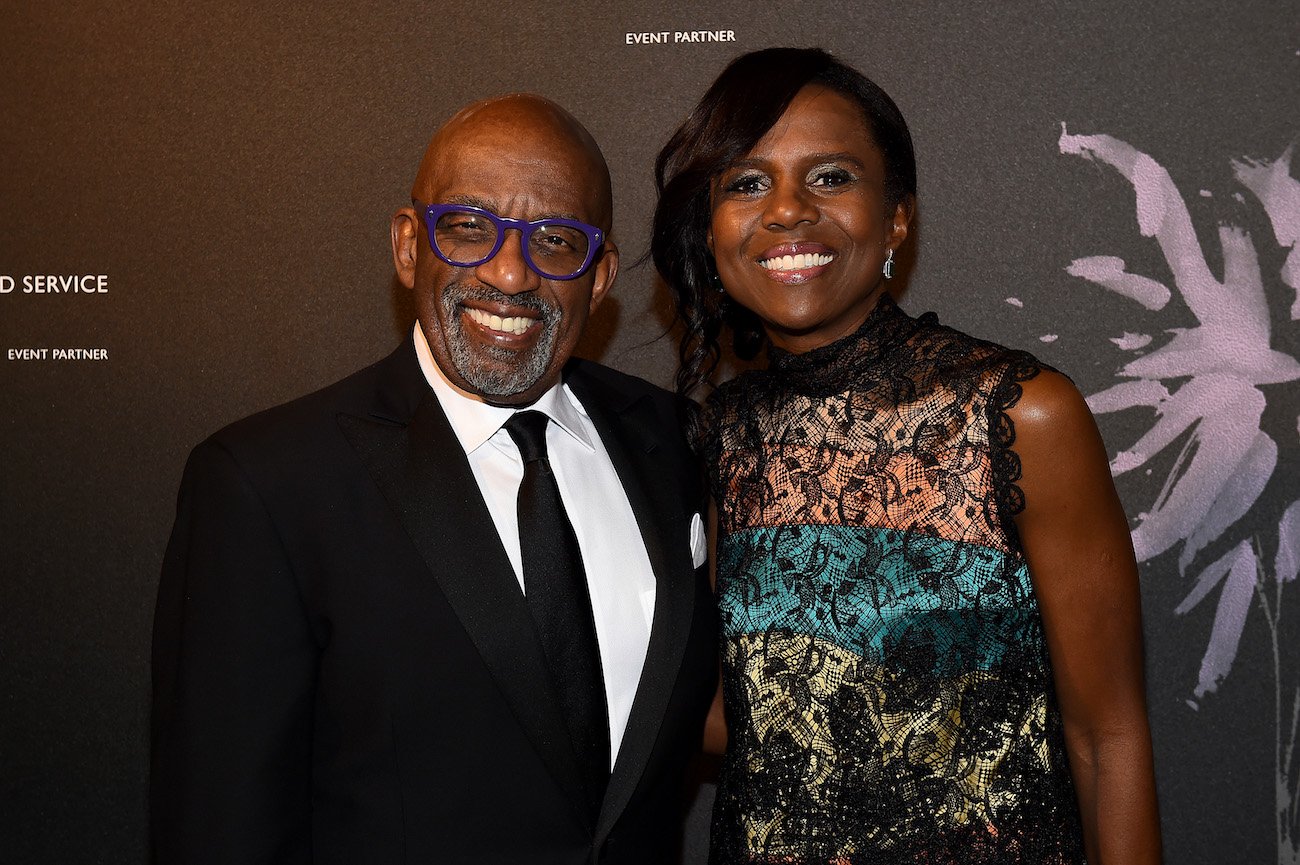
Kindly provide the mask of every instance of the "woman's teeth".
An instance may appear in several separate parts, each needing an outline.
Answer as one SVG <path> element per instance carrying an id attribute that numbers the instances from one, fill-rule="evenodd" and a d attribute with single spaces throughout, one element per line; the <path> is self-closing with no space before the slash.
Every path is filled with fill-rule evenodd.
<path id="1" fill-rule="evenodd" d="M 803 254 L 779 256 L 758 261 L 761 266 L 768 270 L 785 271 L 800 270 L 825 265 L 831 262 L 835 256 L 831 254 L 807 253 Z"/>
<path id="2" fill-rule="evenodd" d="M 537 319 L 521 316 L 508 317 L 504 318 L 486 312 L 480 309 L 469 307 L 465 307 L 472 320 L 492 330 L 516 334 L 521 334 L 526 331 Z"/>

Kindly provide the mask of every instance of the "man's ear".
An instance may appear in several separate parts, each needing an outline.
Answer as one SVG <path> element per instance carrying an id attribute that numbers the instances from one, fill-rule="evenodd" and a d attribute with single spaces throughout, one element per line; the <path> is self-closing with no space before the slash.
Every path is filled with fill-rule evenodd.
<path id="1" fill-rule="evenodd" d="M 594 266 L 594 279 L 589 307 L 589 314 L 594 313 L 612 285 L 617 275 L 619 264 L 619 251 L 617 246 L 611 241 L 606 240 L 600 257 Z"/>
<path id="2" fill-rule="evenodd" d="M 391 239 L 394 263 L 397 276 L 402 285 L 408 289 L 414 289 L 420 218 L 412 207 L 402 207 L 393 215 L 391 223 Z"/>

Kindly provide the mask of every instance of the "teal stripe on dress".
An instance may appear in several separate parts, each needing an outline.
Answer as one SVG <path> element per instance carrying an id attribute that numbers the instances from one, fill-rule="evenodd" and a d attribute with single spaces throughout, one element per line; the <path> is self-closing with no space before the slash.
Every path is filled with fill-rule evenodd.
<path id="1" fill-rule="evenodd" d="M 854 652 L 874 663 L 910 659 L 908 672 L 939 674 L 977 669 L 989 670 L 1036 652 L 1042 631 L 1025 563 L 993 548 L 883 528 L 827 525 L 763 527 L 730 532 L 719 539 L 718 586 L 723 632 L 727 638 L 773 631 L 804 634 Z"/>

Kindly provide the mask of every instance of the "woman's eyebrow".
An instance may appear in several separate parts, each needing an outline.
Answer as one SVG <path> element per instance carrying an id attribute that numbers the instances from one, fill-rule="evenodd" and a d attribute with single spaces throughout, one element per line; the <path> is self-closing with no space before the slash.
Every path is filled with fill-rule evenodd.
<path id="1" fill-rule="evenodd" d="M 810 154 L 799 161 L 812 164 L 831 162 L 848 162 L 860 169 L 866 168 L 864 164 L 860 158 L 849 152 L 827 152 Z M 744 157 L 731 163 L 724 171 L 731 171 L 750 168 L 765 168 L 769 160 L 753 157 Z"/>
<path id="2" fill-rule="evenodd" d="M 751 157 L 746 157 L 735 160 L 724 168 L 723 172 L 733 171 L 738 169 L 757 168 L 764 166 L 764 160 Z"/>
<path id="3" fill-rule="evenodd" d="M 849 162 L 860 168 L 864 166 L 863 162 L 856 156 L 847 152 L 834 152 L 830 153 L 819 153 L 810 155 L 807 161 L 819 163 L 824 162 Z"/>

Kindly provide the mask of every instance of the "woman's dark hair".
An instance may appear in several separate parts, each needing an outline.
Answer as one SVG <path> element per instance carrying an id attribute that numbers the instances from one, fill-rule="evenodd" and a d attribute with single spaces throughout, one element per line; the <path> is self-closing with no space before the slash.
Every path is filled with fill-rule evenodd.
<path id="1" fill-rule="evenodd" d="M 890 210 L 916 193 L 916 168 L 911 137 L 904 118 L 892 99 L 874 82 L 821 49 L 771 48 L 740 55 L 727 66 L 660 152 L 654 165 L 659 198 L 653 218 L 651 257 L 673 295 L 678 318 L 684 325 L 676 384 L 677 392 L 686 398 L 715 371 L 720 359 L 719 340 L 724 324 L 732 331 L 735 354 L 743 359 L 753 358 L 765 343 L 765 335 L 755 314 L 729 300 L 716 281 L 716 266 L 705 242 L 711 219 L 710 184 L 714 178 L 755 147 L 806 85 L 819 84 L 856 102 L 884 159 L 886 204 Z"/>

